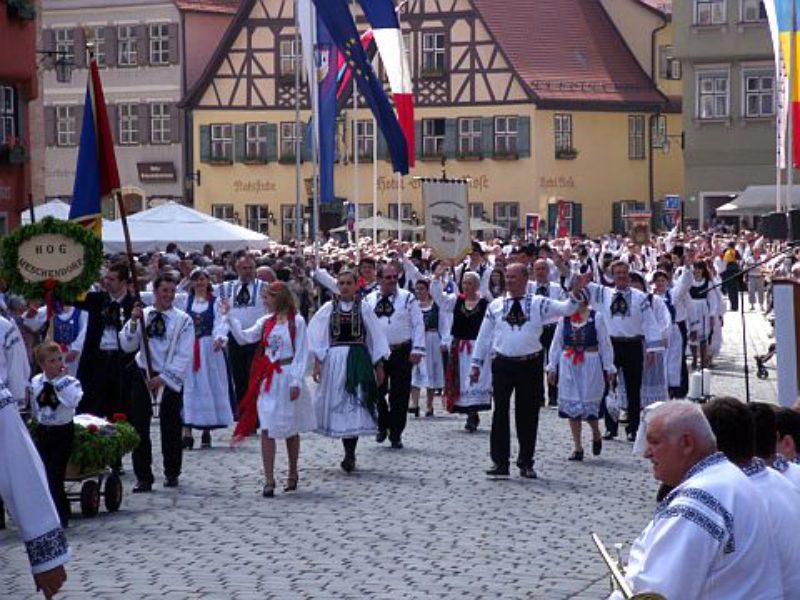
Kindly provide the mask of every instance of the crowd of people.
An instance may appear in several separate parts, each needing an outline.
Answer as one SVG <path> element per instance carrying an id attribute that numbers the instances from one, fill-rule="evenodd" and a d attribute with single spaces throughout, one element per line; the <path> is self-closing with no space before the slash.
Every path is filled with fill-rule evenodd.
<path id="1" fill-rule="evenodd" d="M 770 311 L 769 277 L 800 276 L 800 261 L 783 246 L 749 232 L 726 236 L 673 230 L 642 245 L 620 235 L 535 241 L 475 241 L 462 261 L 438 259 L 424 245 L 397 241 L 311 246 L 274 244 L 263 252 L 184 253 L 172 243 L 165 252 L 138 256 L 132 270 L 127 256 L 108 256 L 100 282 L 79 302 L 58 307 L 50 325 L 45 307 L 7 293 L 3 298 L 5 401 L 0 400 L 0 413 L 9 413 L 18 402 L 33 415 L 41 472 L 58 511 L 43 552 L 22 527 L 35 569 L 37 555 L 67 555 L 63 530 L 70 519 L 62 491 L 75 411 L 107 418 L 125 413 L 142 440 L 133 453 L 134 493 L 152 492 L 155 481 L 150 433 L 154 407 L 158 407 L 164 487 L 178 487 L 184 453 L 195 448 L 195 431 L 200 431 L 200 449 L 213 446 L 212 431 L 233 427 L 233 445 L 260 429 L 265 497 L 275 496 L 276 440 L 285 440 L 289 462 L 283 492 L 296 491 L 300 481 L 300 435 L 311 432 L 342 440 L 342 470 L 355 470 L 358 439 L 368 436 L 401 451 L 409 413 L 422 419 L 443 411 L 465 415 L 464 429 L 474 433 L 481 425 L 480 414 L 491 411 L 489 477 L 506 478 L 510 475 L 512 394 L 518 447 L 515 463 L 521 478 L 536 479 L 535 461 L 540 407 L 550 404 L 567 423 L 573 446 L 569 461 L 584 461 L 583 422 L 591 429 L 591 455 L 601 455 L 604 441 L 618 437 L 622 422 L 626 441 L 646 446 L 659 480 L 673 488 L 659 506 L 653 528 L 667 515 L 696 523 L 697 497 L 679 493 L 692 468 L 663 477 L 659 470 L 658 423 L 667 430 L 704 417 L 692 403 L 664 401 L 687 398 L 690 370 L 712 367 L 721 347 L 726 310 L 735 310 L 745 289 L 751 310 Z M 648 552 L 660 552 L 660 532 L 645 532 L 628 573 L 639 589 L 652 583 Z M 717 466 L 726 447 L 705 430 L 697 434 L 694 457 Z M 9 469 L 9 481 L 0 480 L 0 493 L 17 519 L 24 515 L 6 491 L 19 464 Z M 733 527 L 724 520 L 711 534 L 733 544 Z M 774 449 L 763 460 L 779 469 L 788 463 Z M 646 428 L 640 419 L 655 406 Z M 26 442 L 16 435 L 17 452 Z M 657 569 L 669 572 L 668 560 Z M 734 460 L 747 471 L 746 460 Z M 31 371 L 40 371 L 28 385 Z M 797 432 L 786 434 L 797 443 Z"/>

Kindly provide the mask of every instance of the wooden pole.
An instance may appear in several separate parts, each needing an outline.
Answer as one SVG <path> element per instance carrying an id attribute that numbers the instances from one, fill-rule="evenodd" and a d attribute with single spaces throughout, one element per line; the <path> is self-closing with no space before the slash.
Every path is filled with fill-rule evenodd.
<path id="1" fill-rule="evenodd" d="M 141 298 L 138 280 L 136 272 L 131 241 L 129 231 L 126 211 L 123 202 L 122 195 L 120 190 L 116 190 L 112 193 L 115 195 L 119 209 L 125 241 L 130 273 L 134 291 L 134 296 L 137 303 L 141 303 Z M 145 325 L 143 321 L 141 324 L 141 333 L 148 377 L 151 377 L 153 372 L 151 354 Z"/>

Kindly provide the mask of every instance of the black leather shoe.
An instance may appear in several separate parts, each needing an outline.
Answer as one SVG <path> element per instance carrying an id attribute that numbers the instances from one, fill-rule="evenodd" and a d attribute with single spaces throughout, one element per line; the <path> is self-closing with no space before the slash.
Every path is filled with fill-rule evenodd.
<path id="1" fill-rule="evenodd" d="M 575 450 L 568 458 L 569 461 L 583 461 L 584 457 L 584 451 L 582 450 Z"/>
<path id="2" fill-rule="evenodd" d="M 486 471 L 486 475 L 490 477 L 504 478 L 509 476 L 509 469 L 507 465 L 502 466 L 495 464 L 492 468 Z"/>
<path id="3" fill-rule="evenodd" d="M 628 442 L 635 442 L 636 438 L 636 434 L 634 433 L 628 433 L 626 436 Z"/>
<path id="4" fill-rule="evenodd" d="M 593 440 L 592 445 L 592 452 L 593 456 L 598 456 L 601 454 L 602 448 L 602 439 L 596 439 L 598 440 Z"/>
<path id="5" fill-rule="evenodd" d="M 132 493 L 148 493 L 152 491 L 152 484 L 144 482 L 138 481 L 132 490 Z"/>
<path id="6" fill-rule="evenodd" d="M 398 440 L 391 442 L 391 447 L 394 449 L 403 449 L 403 445 L 402 441 Z"/>
<path id="7" fill-rule="evenodd" d="M 182 439 L 182 446 L 183 450 L 192 450 L 194 446 L 194 438 L 191 436 L 184 436 Z"/>
<path id="8" fill-rule="evenodd" d="M 164 487 L 171 488 L 173 488 L 178 487 L 179 483 L 178 477 L 167 477 L 164 482 Z"/>
<path id="9" fill-rule="evenodd" d="M 201 441 L 201 449 L 210 449 L 212 444 L 211 443 L 211 436 L 210 431 L 206 430 L 202 432 Z"/>
<path id="10" fill-rule="evenodd" d="M 345 457 L 340 464 L 341 468 L 346 472 L 351 473 L 355 468 L 356 461 L 354 457 Z"/>
<path id="11" fill-rule="evenodd" d="M 380 430 L 377 434 L 375 439 L 377 443 L 382 443 L 386 440 L 388 436 L 388 432 L 385 430 Z"/>
<path id="12" fill-rule="evenodd" d="M 519 471 L 520 477 L 530 479 L 537 479 L 537 474 L 533 467 L 520 467 Z"/>
<path id="13" fill-rule="evenodd" d="M 611 440 L 616 438 L 618 434 L 607 431 L 602 435 L 602 440 Z"/>

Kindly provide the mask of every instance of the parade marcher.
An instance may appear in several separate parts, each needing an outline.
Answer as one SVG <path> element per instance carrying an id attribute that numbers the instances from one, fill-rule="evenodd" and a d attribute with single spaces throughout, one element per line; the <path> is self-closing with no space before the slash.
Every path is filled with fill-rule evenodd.
<path id="1" fill-rule="evenodd" d="M 283 490 L 287 492 L 296 491 L 299 480 L 300 433 L 314 430 L 316 426 L 314 410 L 307 386 L 304 381 L 308 354 L 308 345 L 305 319 L 298 314 L 294 297 L 285 283 L 278 281 L 263 287 L 262 297 L 268 315 L 258 319 L 254 325 L 245 329 L 236 317 L 227 312 L 226 320 L 232 335 L 241 344 L 258 344 L 252 367 L 249 385 L 242 401 L 240 419 L 234 434 L 234 442 L 238 442 L 254 431 L 258 422 L 261 429 L 261 445 L 265 482 L 262 492 L 263 497 L 273 497 L 275 488 L 274 468 L 276 449 L 276 439 L 285 439 L 288 457 L 288 474 Z"/>
<path id="2" fill-rule="evenodd" d="M 570 317 L 564 317 L 557 324 L 548 355 L 548 384 L 558 386 L 559 417 L 568 419 L 573 442 L 573 451 L 568 460 L 583 461 L 584 453 L 581 436 L 582 422 L 586 420 L 592 431 L 592 455 L 597 456 L 602 452 L 602 439 L 598 423 L 605 384 L 612 385 L 616 369 L 613 362 L 613 350 L 609 336 L 601 316 L 585 304 Z"/>
<path id="3" fill-rule="evenodd" d="M 227 300 L 230 305 L 230 315 L 236 318 L 244 330 L 252 327 L 256 321 L 265 315 L 265 308 L 261 299 L 264 282 L 255 278 L 256 264 L 252 256 L 242 253 L 236 260 L 235 266 L 238 279 L 222 283 L 215 291 L 215 296 Z M 247 390 L 250 370 L 257 344 L 239 344 L 233 336 L 229 335 L 227 350 L 230 369 L 234 385 L 235 396 L 232 408 L 235 418 L 242 398 Z"/>
<path id="4" fill-rule="evenodd" d="M 361 298 L 364 298 L 378 288 L 379 282 L 377 275 L 377 268 L 375 259 L 371 257 L 361 257 L 358 267 L 358 293 Z M 324 269 L 318 268 L 313 271 L 313 277 L 317 282 L 333 294 L 339 294 L 336 277 Z"/>
<path id="5" fill-rule="evenodd" d="M 84 393 L 78 412 L 110 418 L 117 413 L 130 414 L 130 392 L 132 376 L 128 368 L 134 357 L 122 348 L 118 335 L 125 322 L 130 319 L 134 304 L 134 297 L 128 290 L 131 276 L 128 265 L 120 263 L 112 263 L 105 272 L 102 281 L 104 291 L 88 292 L 84 300 L 77 302 L 75 306 L 88 314 L 86 333 L 77 373 Z"/>
<path id="6" fill-rule="evenodd" d="M 317 432 L 327 437 L 342 438 L 344 457 L 341 463 L 342 469 L 350 473 L 356 466 L 356 449 L 359 436 L 376 434 L 378 427 L 377 404 L 379 400 L 378 387 L 383 381 L 383 360 L 389 356 L 390 351 L 384 332 L 373 311 L 357 294 L 357 278 L 353 272 L 345 270 L 339 273 L 337 280 L 339 297 L 320 307 L 308 326 L 309 348 L 315 359 L 314 378 L 318 383 L 315 400 Z"/>
<path id="7" fill-rule="evenodd" d="M 192 429 L 201 429 L 201 448 L 211 448 L 211 430 L 228 427 L 233 421 L 231 406 L 231 388 L 228 367 L 222 352 L 228 341 L 228 329 L 219 311 L 219 299 L 213 295 L 209 276 L 205 269 L 198 267 L 190 274 L 191 292 L 175 303 L 191 317 L 194 327 L 194 342 L 192 356 L 192 365 L 184 382 L 183 393 L 183 449 L 191 449 L 194 445 Z"/>
<path id="8" fill-rule="evenodd" d="M 669 397 L 667 381 L 665 356 L 667 355 L 667 344 L 672 323 L 670 313 L 666 304 L 661 296 L 647 291 L 644 278 L 640 273 L 630 272 L 631 287 L 646 294 L 646 297 L 651 309 L 661 336 L 659 346 L 662 350 L 653 361 L 643 363 L 642 379 L 640 396 L 641 408 L 644 408 L 656 402 L 664 401 Z M 627 390 L 624 376 L 618 384 L 618 393 L 622 394 L 623 398 L 627 398 Z M 626 406 L 627 404 L 624 399 L 621 405 Z"/>
<path id="9" fill-rule="evenodd" d="M 64 566 L 72 556 L 57 512 L 50 495 L 44 467 L 18 411 L 17 404 L 24 397 L 27 372 L 18 361 L 17 353 L 23 346 L 15 327 L 3 318 L 0 324 L 4 339 L 3 347 L 4 352 L 0 354 L 0 367 L 3 371 L 3 379 L 6 383 L 0 391 L 0 500 L 4 501 L 14 521 L 25 544 L 36 588 L 48 599 L 53 597 L 63 585 L 67 577 Z"/>
<path id="10" fill-rule="evenodd" d="M 735 242 L 731 241 L 727 245 L 722 257 L 724 264 L 724 269 L 720 274 L 724 282 L 722 286 L 724 293 L 728 296 L 730 304 L 730 308 L 733 313 L 738 311 L 740 291 L 740 277 L 737 277 L 741 270 L 740 266 L 741 256 L 736 247 Z"/>
<path id="11" fill-rule="evenodd" d="M 464 294 L 448 293 L 444 291 L 441 279 L 446 268 L 442 265 L 437 268 L 434 280 L 431 285 L 431 293 L 441 310 L 452 315 L 451 336 L 451 345 L 445 383 L 444 397 L 448 412 L 467 413 L 465 428 L 468 432 L 475 433 L 480 423 L 479 411 L 491 410 L 492 376 L 492 369 L 483 369 L 477 382 L 471 382 L 470 373 L 475 343 L 489 303 L 487 299 L 479 296 L 480 280 L 477 273 L 467 273 L 462 282 Z"/>
<path id="12" fill-rule="evenodd" d="M 634 593 L 657 593 L 668 599 L 723 598 L 727 600 L 779 600 L 784 598 L 779 566 L 772 553 L 773 543 L 766 511 L 756 489 L 745 474 L 716 449 L 715 437 L 699 406 L 687 401 L 677 400 L 652 408 L 647 421 L 645 457 L 652 462 L 654 478 L 674 488 L 658 506 L 653 518 L 631 548 L 625 578 Z M 621 593 L 615 592 L 610 598 L 622 598 Z"/>
<path id="13" fill-rule="evenodd" d="M 774 544 L 774 554 L 780 565 L 784 592 L 788 594 L 790 589 L 800 593 L 800 539 L 795 532 L 800 521 L 800 490 L 774 470 L 768 467 L 762 459 L 755 457 L 755 422 L 752 414 L 744 403 L 732 397 L 718 397 L 703 406 L 703 412 L 709 422 L 717 440 L 717 448 L 733 463 L 740 467 L 754 485 L 765 506 Z"/>
<path id="14" fill-rule="evenodd" d="M 443 312 L 430 295 L 430 281 L 424 277 L 416 281 L 415 288 L 416 297 L 422 314 L 425 331 L 425 341 L 426 347 L 424 359 L 417 364 L 412 371 L 410 412 L 419 417 L 419 400 L 422 387 L 426 388 L 426 406 L 425 417 L 434 417 L 434 408 L 433 403 L 435 392 L 444 388 L 444 370 L 442 350 L 442 341 L 447 334 L 443 329 L 445 322 L 441 317 Z"/>
<path id="15" fill-rule="evenodd" d="M 692 355 L 692 369 L 708 367 L 710 359 L 709 344 L 714 331 L 714 325 L 718 311 L 717 296 L 710 288 L 713 284 L 709 270 L 704 261 L 699 260 L 694 262 L 692 267 L 694 276 L 689 292 L 689 297 L 687 311 L 687 326 L 689 345 Z"/>
<path id="16" fill-rule="evenodd" d="M 151 492 L 154 479 L 152 471 L 152 448 L 150 440 L 150 428 L 154 402 L 159 404 L 159 420 L 165 480 L 164 487 L 178 487 L 182 463 L 182 425 L 181 416 L 182 404 L 181 391 L 192 364 L 194 333 L 192 319 L 184 312 L 174 307 L 176 280 L 169 275 L 159 275 L 154 283 L 154 306 L 144 308 L 137 306 L 119 334 L 120 346 L 124 352 L 136 352 L 135 362 L 140 372 L 132 380 L 132 409 L 130 421 L 140 435 L 140 441 L 132 456 L 137 483 L 133 489 L 134 493 Z M 147 351 L 143 345 L 143 329 L 146 330 L 151 365 L 147 360 Z"/>
<path id="17" fill-rule="evenodd" d="M 88 314 L 76 307 L 65 304 L 52 316 L 52 339 L 60 346 L 64 356 L 64 364 L 70 376 L 76 376 L 85 339 L 88 321 Z M 30 317 L 24 319 L 25 326 L 32 331 L 40 331 L 47 326 L 47 314 L 48 310 L 46 306 L 42 306 L 37 311 L 29 313 Z"/>
<path id="18" fill-rule="evenodd" d="M 463 294 L 463 281 L 464 277 L 467 272 L 475 272 L 478 276 L 481 282 L 480 289 L 482 296 L 489 299 L 489 284 L 491 276 L 493 270 L 486 259 L 486 253 L 482 245 L 478 240 L 472 241 L 472 251 L 464 262 L 454 268 L 454 279 L 459 290 Z"/>
<path id="19" fill-rule="evenodd" d="M 543 385 L 531 385 L 531 380 L 542 382 L 544 375 L 544 360 L 540 341 L 542 324 L 554 316 L 569 316 L 579 308 L 580 300 L 573 295 L 566 301 L 557 301 L 535 296 L 527 291 L 528 276 L 526 265 L 515 263 L 507 266 L 507 292 L 505 296 L 492 301 L 487 309 L 475 346 L 470 377 L 473 382 L 479 382 L 481 371 L 490 367 L 484 363 L 491 358 L 494 407 L 492 421 L 490 450 L 493 466 L 486 474 L 495 477 L 507 477 L 509 473 L 510 441 L 509 412 L 511 394 L 515 395 L 515 412 L 519 450 L 517 465 L 523 478 L 537 478 L 534 468 L 534 455 L 538 430 L 539 410 L 543 401 Z M 582 279 L 576 278 L 574 291 L 581 291 Z"/>
<path id="20" fill-rule="evenodd" d="M 666 360 L 668 385 L 671 398 L 684 398 L 688 393 L 688 369 L 686 361 L 689 338 L 687 324 L 689 296 L 689 289 L 692 284 L 693 272 L 691 266 L 692 260 L 687 260 L 684 246 L 674 245 L 672 249 L 672 264 L 674 271 L 671 280 L 660 284 L 658 276 L 654 276 L 654 283 L 657 293 L 662 294 L 674 323 L 668 343 Z M 665 289 L 661 291 L 662 284 Z"/>
<path id="21" fill-rule="evenodd" d="M 538 296 L 560 301 L 566 299 L 566 293 L 561 285 L 550 279 L 551 270 L 546 260 L 541 258 L 534 261 L 533 272 L 534 279 L 528 282 L 528 291 Z M 545 359 L 549 356 L 550 348 L 559 319 L 556 317 L 544 323 L 542 327 L 542 333 L 540 341 L 543 348 Z M 558 406 L 558 386 L 550 384 L 548 377 L 547 390 L 548 406 Z M 539 385 L 539 382 L 534 382 L 534 385 Z"/>
<path id="22" fill-rule="evenodd" d="M 628 418 L 626 428 L 628 441 L 634 441 L 640 420 L 642 375 L 645 362 L 652 362 L 656 360 L 655 350 L 662 344 L 662 335 L 646 295 L 630 286 L 630 267 L 624 261 L 616 261 L 611 268 L 614 284 L 613 288 L 607 287 L 593 283 L 588 283 L 588 291 L 593 308 L 602 315 L 612 341 L 614 352 L 614 362 L 618 377 L 625 377 Z M 616 437 L 618 424 L 607 416 L 605 421 L 606 431 L 603 439 L 612 439 Z"/>
<path id="23" fill-rule="evenodd" d="M 763 312 L 765 308 L 765 298 L 766 282 L 765 284 L 766 269 L 765 265 L 754 266 L 759 264 L 763 259 L 760 248 L 755 248 L 745 261 L 745 267 L 750 269 L 746 275 L 749 306 L 749 311 L 754 311 L 756 303 L 758 304 L 759 310 Z"/>
<path id="24" fill-rule="evenodd" d="M 800 490 L 800 465 L 791 462 L 777 451 L 778 431 L 774 409 L 772 405 L 762 402 L 752 402 L 747 405 L 753 416 L 755 425 L 755 455 L 765 461 L 766 464 L 780 473 L 796 487 Z"/>
<path id="25" fill-rule="evenodd" d="M 378 288 L 367 296 L 365 301 L 374 311 L 384 329 L 391 352 L 384 366 L 385 377 L 379 393 L 381 397 L 378 404 L 379 428 L 376 438 L 377 443 L 382 443 L 388 436 L 393 449 L 403 449 L 402 434 L 406 425 L 411 385 L 412 368 L 423 359 L 426 350 L 424 324 L 419 305 L 413 294 L 398 287 L 398 273 L 396 268 L 388 264 L 379 270 L 378 276 L 380 283 Z"/>
<path id="26" fill-rule="evenodd" d="M 30 384 L 30 399 L 32 415 L 36 426 L 33 436 L 38 451 L 44 465 L 51 497 L 57 509 L 62 527 L 67 527 L 70 515 L 70 509 L 64 487 L 67 466 L 72 448 L 74 433 L 73 416 L 82 396 L 81 384 L 76 378 L 67 374 L 60 346 L 54 342 L 44 342 L 35 349 L 35 359 L 42 372 L 33 377 Z"/>

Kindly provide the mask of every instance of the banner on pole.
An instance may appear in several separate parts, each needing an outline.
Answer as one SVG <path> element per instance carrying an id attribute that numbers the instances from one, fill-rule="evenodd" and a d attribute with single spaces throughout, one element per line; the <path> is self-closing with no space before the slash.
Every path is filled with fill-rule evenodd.
<path id="1" fill-rule="evenodd" d="M 469 182 L 465 180 L 422 179 L 422 195 L 425 208 L 425 234 L 427 243 L 438 258 L 445 259 L 459 260 L 471 251 L 472 243 L 470 228 L 468 194 Z"/>
<path id="2" fill-rule="evenodd" d="M 526 224 L 525 231 L 526 241 L 529 242 L 534 241 L 538 236 L 541 217 L 538 213 L 526 213 Z"/>

